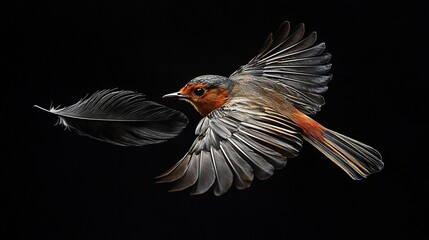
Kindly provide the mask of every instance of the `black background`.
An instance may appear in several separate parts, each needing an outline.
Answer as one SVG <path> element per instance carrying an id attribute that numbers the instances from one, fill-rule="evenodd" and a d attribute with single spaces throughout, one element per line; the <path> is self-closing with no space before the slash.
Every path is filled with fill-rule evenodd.
<path id="1" fill-rule="evenodd" d="M 23 2 L 1 3 L 1 33 L 2 105 L 1 198 L 6 201 L 1 207 L 3 239 L 146 239 L 159 238 L 212 239 L 337 239 L 388 238 L 421 239 L 428 234 L 422 221 L 427 213 L 427 142 L 427 100 L 425 96 L 428 32 L 428 4 L 415 4 L 410 2 L 338 1 L 275 1 L 195 3 L 90 1 L 79 3 L 73 1 Z M 170 184 L 156 184 L 154 177 L 171 167 L 188 149 L 194 138 L 193 131 L 200 118 L 189 104 L 161 99 L 162 95 L 177 90 L 193 77 L 204 74 L 228 75 L 255 55 L 269 33 L 275 31 L 284 19 L 295 25 L 303 21 L 308 32 L 317 30 L 319 42 L 326 42 L 328 51 L 332 54 L 333 76 L 323 109 L 314 118 L 326 126 L 371 145 L 382 153 L 385 166 L 383 171 L 358 182 L 352 180 L 316 150 L 306 144 L 299 157 L 289 160 L 288 165 L 266 181 L 256 180 L 248 190 L 232 189 L 220 198 L 210 192 L 199 196 L 190 196 L 188 191 L 169 193 Z M 116 87 L 145 93 L 148 98 L 184 112 L 190 119 L 189 125 L 180 136 L 163 144 L 141 147 L 119 147 L 80 136 L 55 125 L 56 118 L 33 107 L 35 103 L 44 107 L 73 104 L 82 97 L 97 90 Z"/>

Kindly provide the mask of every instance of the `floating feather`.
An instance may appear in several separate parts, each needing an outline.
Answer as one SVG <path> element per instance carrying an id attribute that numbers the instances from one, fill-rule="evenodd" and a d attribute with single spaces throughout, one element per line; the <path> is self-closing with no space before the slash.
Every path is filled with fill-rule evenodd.
<path id="1" fill-rule="evenodd" d="M 48 110 L 36 105 L 33 105 L 40 109 L 53 114 L 59 117 L 59 124 L 78 133 L 78 134 L 117 145 L 124 146 L 139 146 L 163 142 L 176 136 L 186 127 L 188 120 L 184 114 L 180 112 L 167 107 L 152 101 L 146 101 L 143 94 L 131 91 L 123 90 L 109 89 L 96 92 L 89 97 L 85 97 L 73 105 L 62 108 L 56 108 L 52 107 Z"/>

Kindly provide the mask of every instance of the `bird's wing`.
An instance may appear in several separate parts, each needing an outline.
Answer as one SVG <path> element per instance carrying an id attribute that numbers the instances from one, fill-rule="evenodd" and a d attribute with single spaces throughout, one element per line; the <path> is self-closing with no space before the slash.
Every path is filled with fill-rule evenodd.
<path id="1" fill-rule="evenodd" d="M 290 23 L 286 20 L 279 28 L 274 37 L 270 34 L 258 54 L 248 63 L 242 66 L 233 73 L 229 78 L 238 80 L 245 75 L 250 75 L 268 78 L 285 86 L 285 92 L 281 93 L 297 108 L 307 114 L 316 114 L 324 103 L 324 99 L 321 95 L 328 90 L 327 84 L 333 76 L 328 73 L 332 65 L 329 63 L 331 56 L 329 53 L 323 53 L 325 49 L 325 43 L 314 44 L 317 38 L 316 32 L 313 32 L 304 38 L 305 29 L 303 24 L 299 24 L 290 34 Z"/>
<path id="2" fill-rule="evenodd" d="M 249 187 L 255 175 L 259 179 L 266 179 L 272 175 L 275 169 L 279 169 L 285 166 L 287 158 L 297 156 L 302 144 L 301 132 L 297 126 L 290 120 L 266 107 L 258 107 L 243 100 L 214 110 L 200 121 L 196 129 L 197 137 L 187 154 L 174 166 L 159 177 L 159 182 L 172 182 L 178 180 L 172 191 L 178 191 L 193 186 L 192 194 L 202 194 L 213 186 L 215 195 L 221 195 L 227 191 L 233 183 L 239 190 Z"/>

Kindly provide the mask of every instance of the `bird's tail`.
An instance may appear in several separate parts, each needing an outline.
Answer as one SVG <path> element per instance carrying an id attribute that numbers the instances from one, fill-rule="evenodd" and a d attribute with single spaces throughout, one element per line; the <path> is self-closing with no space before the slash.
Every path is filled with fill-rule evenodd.
<path id="1" fill-rule="evenodd" d="M 373 173 L 378 172 L 383 169 L 384 164 L 382 161 L 382 156 L 378 151 L 371 147 L 358 141 L 326 128 L 322 126 L 310 118 L 305 115 L 305 123 L 300 124 L 303 130 L 305 140 L 310 143 L 348 174 L 353 180 L 360 180 Z"/>

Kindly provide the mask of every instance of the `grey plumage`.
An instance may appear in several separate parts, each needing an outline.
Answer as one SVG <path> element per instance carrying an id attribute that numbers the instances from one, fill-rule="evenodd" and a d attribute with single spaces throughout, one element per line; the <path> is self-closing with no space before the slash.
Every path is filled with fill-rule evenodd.
<path id="1" fill-rule="evenodd" d="M 327 129 L 324 134 L 326 140 L 326 144 L 321 144 L 318 140 L 306 135 L 305 140 L 311 144 L 320 151 L 350 176 L 353 180 L 360 180 L 372 173 L 377 172 L 383 169 L 384 164 L 381 160 L 382 156 L 377 150 L 365 144 L 331 130 Z"/>
<path id="2" fill-rule="evenodd" d="M 268 108 L 264 109 L 251 107 L 244 102 L 236 102 L 230 105 L 217 109 L 201 120 L 196 129 L 197 138 L 191 148 L 181 161 L 165 173 L 159 176 L 158 182 L 170 182 L 180 179 L 171 191 L 178 191 L 193 186 L 192 194 L 200 194 L 205 192 L 214 185 L 214 195 L 223 195 L 230 187 L 234 183 L 237 188 L 242 189 L 249 187 L 255 175 L 259 179 L 266 179 L 274 174 L 274 170 L 286 166 L 287 157 L 295 157 L 301 148 L 302 142 L 299 131 L 293 123 L 283 117 L 263 113 L 271 110 Z M 287 131 L 276 126 L 275 124 L 284 124 Z M 278 131 L 283 131 L 280 136 Z"/>
<path id="3" fill-rule="evenodd" d="M 327 84 L 332 79 L 332 75 L 327 73 L 331 67 L 330 61 L 331 55 L 328 53 L 323 53 L 326 47 L 323 42 L 313 46 L 317 38 L 316 32 L 310 33 L 307 37 L 303 39 L 305 31 L 304 24 L 299 24 L 289 36 L 290 23 L 287 21 L 282 24 L 274 37 L 271 33 L 258 54 L 248 63 L 242 66 L 229 77 L 232 79 L 239 79 L 243 76 L 250 75 L 258 77 L 266 77 L 283 86 L 283 94 L 289 102 L 302 112 L 308 114 L 314 114 L 320 111 L 321 107 L 325 102 L 321 94 L 325 93 L 328 89 Z"/>

